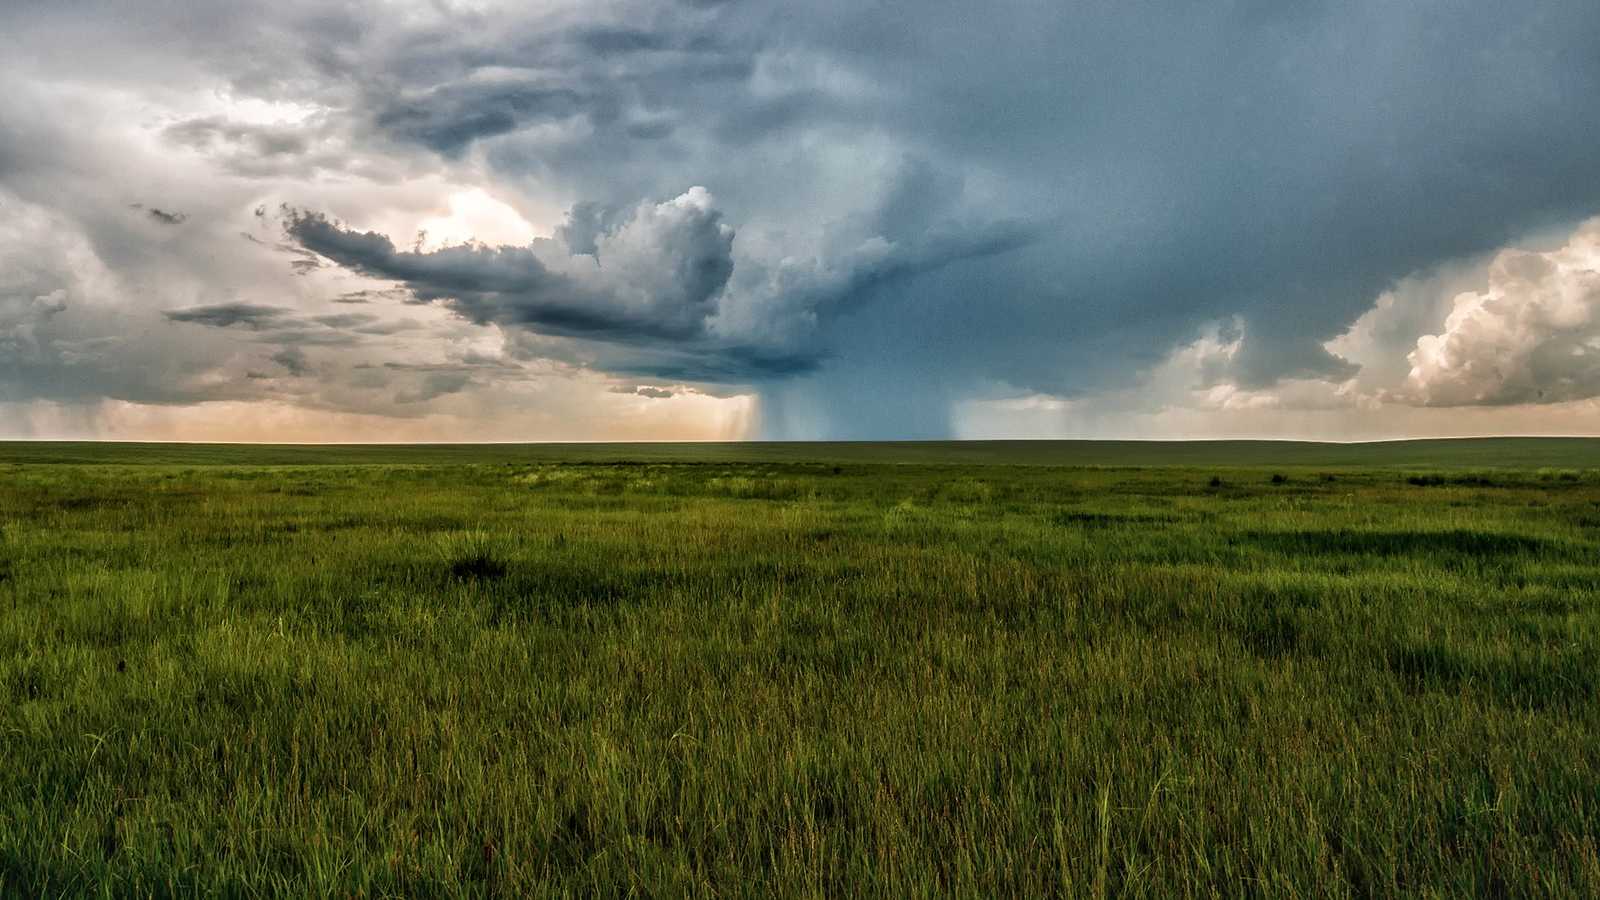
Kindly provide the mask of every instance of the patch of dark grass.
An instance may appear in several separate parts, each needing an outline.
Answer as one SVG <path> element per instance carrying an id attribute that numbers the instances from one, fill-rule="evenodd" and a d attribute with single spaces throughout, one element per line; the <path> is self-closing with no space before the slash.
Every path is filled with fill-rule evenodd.
<path id="1" fill-rule="evenodd" d="M 1405 481 L 1412 486 L 1426 487 L 1453 486 L 1496 487 L 1502 485 L 1502 481 L 1481 473 L 1453 474 L 1428 473 L 1408 476 Z"/>
<path id="2" fill-rule="evenodd" d="M 619 572 L 597 572 L 587 566 L 552 563 L 535 567 L 523 567 L 499 577 L 481 580 L 488 595 L 488 620 L 492 625 L 513 624 L 556 619 L 577 610 L 613 607 L 627 599 L 666 594 L 682 581 L 681 576 L 669 572 L 650 570 L 638 570 Z"/>
<path id="3" fill-rule="evenodd" d="M 1531 536 L 1460 529 L 1433 531 L 1411 530 L 1347 530 L 1341 529 L 1274 532 L 1252 531 L 1241 535 L 1243 541 L 1271 552 L 1291 556 L 1362 556 L 1399 557 L 1442 554 L 1491 558 L 1522 555 L 1546 555 L 1563 557 L 1571 555 L 1567 547 L 1556 542 Z"/>
<path id="4" fill-rule="evenodd" d="M 1074 511 L 1057 513 L 1051 520 L 1058 526 L 1075 526 L 1085 528 L 1105 528 L 1122 526 L 1171 524 L 1180 521 L 1178 517 L 1170 514 L 1150 513 L 1114 513 Z"/>
<path id="5" fill-rule="evenodd" d="M 1545 709 L 1591 702 L 1600 685 L 1595 673 L 1595 654 L 1592 650 L 1581 654 L 1508 654 L 1485 651 L 1469 652 L 1433 643 L 1407 643 L 1389 650 L 1385 656 L 1385 663 L 1411 692 L 1451 692 L 1464 691 L 1484 695 L 1501 705 L 1522 708 Z"/>
<path id="6" fill-rule="evenodd" d="M 26 667 L 12 673 L 6 680 L 6 694 L 11 704 L 19 704 L 24 702 L 42 699 L 51 694 L 51 681 L 36 667 Z"/>
<path id="7" fill-rule="evenodd" d="M 1292 655 L 1311 648 L 1300 627 L 1292 615 L 1280 610 L 1267 610 L 1249 618 L 1235 629 L 1242 641 L 1256 656 L 1268 659 L 1274 659 Z"/>
<path id="8" fill-rule="evenodd" d="M 484 581 L 497 580 L 506 576 L 508 568 L 505 562 L 489 552 L 474 552 L 451 560 L 448 565 L 448 571 L 451 578 L 468 581 Z"/>
<path id="9" fill-rule="evenodd" d="M 77 496 L 59 499 L 55 503 L 55 507 L 59 510 L 67 512 L 86 512 L 104 509 L 119 509 L 127 506 L 130 501 L 124 498 L 112 497 Z"/>

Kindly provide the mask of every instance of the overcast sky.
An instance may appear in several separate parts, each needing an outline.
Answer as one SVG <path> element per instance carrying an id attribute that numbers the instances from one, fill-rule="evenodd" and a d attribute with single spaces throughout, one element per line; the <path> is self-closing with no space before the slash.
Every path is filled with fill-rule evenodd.
<path id="1" fill-rule="evenodd" d="M 663 0 L 656 2 L 7 2 L 0 16 L 0 438 L 371 440 L 1265 436 L 1343 439 L 1470 434 L 1600 434 L 1600 5 L 1591 0 L 1142 3 Z"/>

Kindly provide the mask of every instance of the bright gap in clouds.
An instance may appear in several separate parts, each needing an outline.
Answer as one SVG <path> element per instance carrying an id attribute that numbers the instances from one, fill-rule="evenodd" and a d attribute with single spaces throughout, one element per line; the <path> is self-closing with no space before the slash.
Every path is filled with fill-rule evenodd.
<path id="1" fill-rule="evenodd" d="M 325 109 L 317 105 L 280 100 L 270 100 L 219 92 L 212 95 L 213 101 L 201 104 L 201 112 L 222 115 L 232 122 L 244 125 L 279 126 L 300 126 Z"/>
<path id="2" fill-rule="evenodd" d="M 448 213 L 422 219 L 415 230 L 422 238 L 418 249 L 428 251 L 447 246 L 475 242 L 491 246 L 520 246 L 528 244 L 536 237 L 549 234 L 550 228 L 538 229 L 510 205 L 492 196 L 480 187 L 451 192 L 447 200 Z"/>

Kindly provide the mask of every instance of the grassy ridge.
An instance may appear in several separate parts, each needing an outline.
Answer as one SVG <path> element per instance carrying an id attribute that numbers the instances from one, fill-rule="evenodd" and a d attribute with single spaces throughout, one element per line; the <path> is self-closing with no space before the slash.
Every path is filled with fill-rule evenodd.
<path id="1" fill-rule="evenodd" d="M 71 442 L 0 442 L 0 464 L 309 465 L 419 465 L 577 463 L 885 463 L 950 465 L 1155 466 L 1212 466 L 1491 468 L 1582 468 L 1600 465 L 1600 438 L 1477 438 L 1373 442 L 1347 444 L 1289 441 L 969 441 L 498 444 L 300 445 Z"/>
<path id="2" fill-rule="evenodd" d="M 0 476 L 0 894 L 733 895 L 1203 896 L 1586 895 L 1600 894 L 1600 475 L 1590 471 L 1299 469 L 1078 469 L 824 462 L 596 464 L 493 458 L 496 465 L 12 466 Z"/>

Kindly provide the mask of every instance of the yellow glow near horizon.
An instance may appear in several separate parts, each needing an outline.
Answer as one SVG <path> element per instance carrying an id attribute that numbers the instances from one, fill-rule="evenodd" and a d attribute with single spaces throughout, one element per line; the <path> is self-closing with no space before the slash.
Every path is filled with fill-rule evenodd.
<path id="1" fill-rule="evenodd" d="M 411 418 L 307 408 L 280 401 L 217 401 L 181 407 L 107 400 L 91 406 L 68 406 L 46 402 L 0 405 L 0 419 L 14 424 L 14 429 L 0 428 L 0 440 L 91 440 L 274 443 L 337 443 L 637 441 L 706 441 L 747 439 L 753 436 L 758 400 L 752 395 L 717 397 L 688 391 L 658 399 L 599 390 L 585 405 L 592 411 L 586 415 L 533 408 L 508 409 L 500 416 L 485 416 L 480 408 L 445 410 Z"/>

